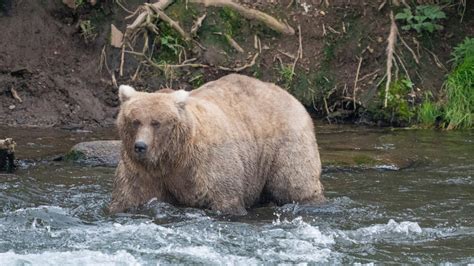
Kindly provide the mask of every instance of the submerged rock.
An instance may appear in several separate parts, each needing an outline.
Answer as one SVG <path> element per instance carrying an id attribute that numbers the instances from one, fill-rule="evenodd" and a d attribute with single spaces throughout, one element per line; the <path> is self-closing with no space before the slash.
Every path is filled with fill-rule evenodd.
<path id="1" fill-rule="evenodd" d="M 92 166 L 100 166 L 117 167 L 120 157 L 121 141 L 117 140 L 107 140 L 103 141 L 95 141 L 85 142 L 79 143 L 73 146 L 69 152 L 65 157 L 66 160 Z"/>

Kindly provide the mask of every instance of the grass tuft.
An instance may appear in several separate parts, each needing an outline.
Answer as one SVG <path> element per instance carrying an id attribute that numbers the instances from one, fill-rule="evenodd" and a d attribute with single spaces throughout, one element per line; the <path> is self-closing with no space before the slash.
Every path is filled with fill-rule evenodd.
<path id="1" fill-rule="evenodd" d="M 448 100 L 446 107 L 444 119 L 445 119 L 446 123 L 445 125 L 447 129 L 466 128 L 472 127 L 474 100 L 474 57 L 471 57 L 469 60 L 465 60 L 465 62 L 456 68 L 453 72 L 449 74 L 448 78 L 445 84 Z"/>
<path id="2" fill-rule="evenodd" d="M 431 128 L 436 125 L 436 123 L 441 116 L 442 112 L 439 106 L 435 103 L 428 99 L 425 99 L 419 108 L 417 113 L 418 117 L 418 121 L 422 128 Z"/>

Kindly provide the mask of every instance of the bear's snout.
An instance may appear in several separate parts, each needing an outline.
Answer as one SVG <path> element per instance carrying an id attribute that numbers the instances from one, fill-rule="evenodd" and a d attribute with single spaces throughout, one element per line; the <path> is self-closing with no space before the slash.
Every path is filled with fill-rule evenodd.
<path id="1" fill-rule="evenodd" d="M 144 154 L 146 152 L 147 148 L 147 144 L 142 141 L 137 141 L 134 146 L 134 149 L 137 154 Z"/>

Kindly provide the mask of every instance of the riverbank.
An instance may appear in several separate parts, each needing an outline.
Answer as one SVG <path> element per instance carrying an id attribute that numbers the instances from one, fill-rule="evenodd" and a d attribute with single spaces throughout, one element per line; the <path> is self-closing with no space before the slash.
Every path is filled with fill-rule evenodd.
<path id="1" fill-rule="evenodd" d="M 0 124 L 14 126 L 62 127 L 71 129 L 112 126 L 118 109 L 117 84 L 128 83 L 141 90 L 150 91 L 165 87 L 190 90 L 229 73 L 236 71 L 278 84 L 292 93 L 316 116 L 329 123 L 349 123 L 379 125 L 404 126 L 420 123 L 419 114 L 428 114 L 431 124 L 436 125 L 441 115 L 424 103 L 429 101 L 442 106 L 448 99 L 443 84 L 454 66 L 449 62 L 453 48 L 469 36 L 474 36 L 473 6 L 461 6 L 458 0 L 439 7 L 446 17 L 431 21 L 443 28 L 432 32 L 425 30 L 403 30 L 409 23 L 401 18 L 396 20 L 400 34 L 394 47 L 391 89 L 385 94 L 387 53 L 387 39 L 391 31 L 390 11 L 396 15 L 404 13 L 404 6 L 381 5 L 382 1 L 351 3 L 344 1 L 332 1 L 329 5 L 324 1 L 283 1 L 276 3 L 264 1 L 241 1 L 246 7 L 260 10 L 288 23 L 296 33 L 292 35 L 277 32 L 266 25 L 253 19 L 247 19 L 231 8 L 207 7 L 175 0 L 165 11 L 170 18 L 178 22 L 187 33 L 199 17 L 206 16 L 191 43 L 183 41 L 179 34 L 163 22 L 157 23 L 158 36 L 150 31 L 146 56 L 152 63 L 136 53 L 124 53 L 110 44 L 112 23 L 122 34 L 135 17 L 125 20 L 129 13 L 125 10 L 135 10 L 142 1 L 127 1 L 126 6 L 121 6 L 111 1 L 98 1 L 93 5 L 88 1 L 80 1 L 72 8 L 58 1 L 6 1 L 10 5 L 1 5 L 0 23 L 5 26 L 1 31 L 0 72 Z M 125 50 L 143 51 L 143 35 L 139 35 L 134 45 L 127 46 Z M 169 67 L 191 62 L 189 67 Z M 418 4 L 412 6 L 412 12 L 416 12 Z M 382 107 L 386 97 L 388 107 Z"/>

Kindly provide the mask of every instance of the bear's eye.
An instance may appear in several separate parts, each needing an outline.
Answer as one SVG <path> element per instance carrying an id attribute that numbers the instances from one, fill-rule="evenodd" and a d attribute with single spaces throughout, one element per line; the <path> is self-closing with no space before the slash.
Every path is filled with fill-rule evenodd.
<path id="1" fill-rule="evenodd" d="M 160 127 L 160 122 L 159 122 L 155 120 L 154 119 L 151 123 L 152 126 L 157 128 Z"/>
<path id="2" fill-rule="evenodd" d="M 141 124 L 142 123 L 138 120 L 134 120 L 132 121 L 132 125 L 134 128 L 138 128 Z"/>

